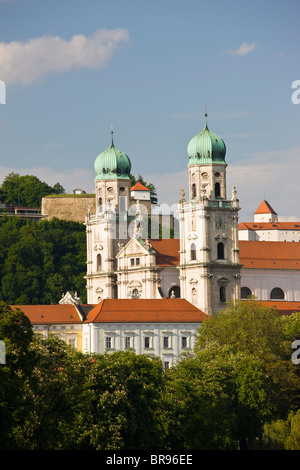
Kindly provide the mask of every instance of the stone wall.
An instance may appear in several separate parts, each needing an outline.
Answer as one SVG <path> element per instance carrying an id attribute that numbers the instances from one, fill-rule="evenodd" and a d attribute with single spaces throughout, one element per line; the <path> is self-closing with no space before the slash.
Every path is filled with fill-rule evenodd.
<path id="1" fill-rule="evenodd" d="M 88 206 L 90 205 L 92 213 L 95 213 L 96 207 L 96 200 L 94 194 L 83 194 L 77 195 L 73 194 L 71 195 L 47 196 L 42 199 L 42 207 L 41 211 L 44 218 L 50 220 L 55 217 L 55 218 L 74 221 L 83 223 L 85 221 L 85 217 L 88 211 Z"/>

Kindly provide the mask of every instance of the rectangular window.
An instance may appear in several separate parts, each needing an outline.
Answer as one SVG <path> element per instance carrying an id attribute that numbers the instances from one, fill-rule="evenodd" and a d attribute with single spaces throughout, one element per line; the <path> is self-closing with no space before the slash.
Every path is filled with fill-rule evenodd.
<path id="1" fill-rule="evenodd" d="M 106 349 L 111 349 L 112 347 L 111 337 L 107 336 L 106 339 L 105 343 Z"/>
<path id="2" fill-rule="evenodd" d="M 130 349 L 131 347 L 131 338 L 127 336 L 125 338 L 125 349 Z"/>
<path id="3" fill-rule="evenodd" d="M 182 348 L 187 348 L 187 337 L 183 336 L 182 337 Z"/>
<path id="4" fill-rule="evenodd" d="M 137 266 L 140 265 L 140 259 L 138 258 L 136 258 L 136 264 Z"/>
<path id="5" fill-rule="evenodd" d="M 169 348 L 169 338 L 168 336 L 164 336 L 163 339 L 163 347 L 165 348 Z"/>
<path id="6" fill-rule="evenodd" d="M 130 261 L 131 266 L 134 266 L 135 262 L 134 258 L 131 258 Z"/>
<path id="7" fill-rule="evenodd" d="M 165 371 L 169 369 L 169 362 L 168 361 L 164 361 L 163 365 L 164 367 L 164 369 Z"/>
<path id="8" fill-rule="evenodd" d="M 144 347 L 146 348 L 150 348 L 150 337 L 146 336 L 144 338 Z"/>
<path id="9" fill-rule="evenodd" d="M 71 347 L 76 348 L 76 338 L 74 337 L 69 337 L 68 340 L 68 345 L 73 346 Z"/>

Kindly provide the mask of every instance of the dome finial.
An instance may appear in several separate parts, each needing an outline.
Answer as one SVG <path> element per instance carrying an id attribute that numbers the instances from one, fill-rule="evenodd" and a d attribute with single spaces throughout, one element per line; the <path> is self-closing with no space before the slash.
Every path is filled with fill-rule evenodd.
<path id="1" fill-rule="evenodd" d="M 113 136 L 113 124 L 111 124 L 111 147 L 114 147 Z"/>
<path id="2" fill-rule="evenodd" d="M 207 105 L 205 105 L 205 128 L 209 129 L 208 128 L 207 123 Z"/>

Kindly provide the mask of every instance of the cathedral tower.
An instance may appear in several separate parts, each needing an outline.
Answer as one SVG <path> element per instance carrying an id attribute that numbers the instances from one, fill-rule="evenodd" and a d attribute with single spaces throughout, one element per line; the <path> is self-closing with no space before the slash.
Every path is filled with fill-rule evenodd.
<path id="1" fill-rule="evenodd" d="M 131 165 L 129 157 L 115 147 L 113 139 L 113 132 L 111 132 L 111 144 L 109 148 L 97 156 L 94 165 L 95 170 L 96 214 L 87 213 L 86 222 L 87 244 L 87 291 L 88 303 L 95 304 L 106 298 L 117 298 L 117 278 L 115 272 L 117 268 L 117 261 L 116 256 L 120 249 L 120 242 L 125 244 L 129 240 L 128 231 L 128 218 L 127 214 L 130 204 L 130 195 L 131 181 L 130 177 Z"/>
<path id="2" fill-rule="evenodd" d="M 238 220 L 239 202 L 236 196 L 235 187 L 232 191 L 231 198 L 227 200 L 226 189 L 226 169 L 227 165 L 225 161 L 226 148 L 225 144 L 221 138 L 209 130 L 207 123 L 207 114 L 205 114 L 205 126 L 201 133 L 192 138 L 188 145 L 189 199 L 185 201 L 183 192 L 179 204 L 180 236 L 180 274 L 181 296 L 189 301 L 208 314 L 212 314 L 226 307 L 227 302 L 240 298 L 240 271 L 238 241 Z"/>

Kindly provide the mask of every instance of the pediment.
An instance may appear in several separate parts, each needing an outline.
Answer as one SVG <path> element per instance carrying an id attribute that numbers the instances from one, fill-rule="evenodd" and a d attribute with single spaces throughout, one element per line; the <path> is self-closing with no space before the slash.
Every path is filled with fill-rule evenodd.
<path id="1" fill-rule="evenodd" d="M 139 239 L 131 238 L 128 242 L 124 247 L 122 247 L 116 256 L 118 259 L 123 257 L 127 255 L 135 255 L 139 256 L 143 254 L 149 254 L 148 250 L 145 249 Z"/>

